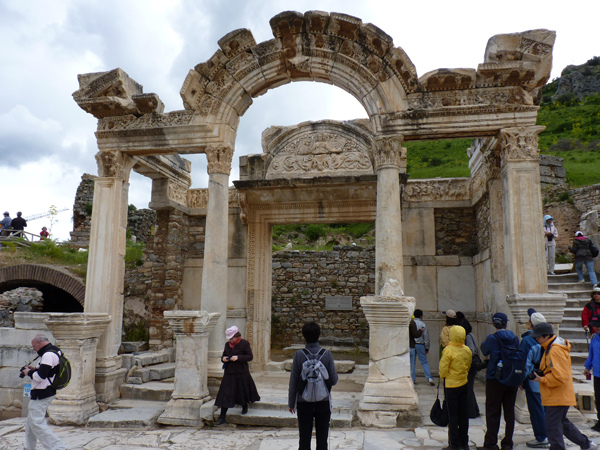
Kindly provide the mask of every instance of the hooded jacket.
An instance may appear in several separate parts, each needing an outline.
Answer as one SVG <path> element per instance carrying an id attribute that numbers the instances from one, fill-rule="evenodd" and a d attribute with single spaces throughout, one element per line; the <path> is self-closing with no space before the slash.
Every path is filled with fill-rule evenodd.
<path id="1" fill-rule="evenodd" d="M 588 357 L 584 365 L 586 369 L 591 370 L 594 377 L 600 377 L 600 334 L 595 333 L 590 342 L 589 353 Z"/>
<path id="2" fill-rule="evenodd" d="M 571 360 L 570 353 L 571 344 L 563 338 L 553 336 L 541 345 L 544 351 L 540 364 L 540 369 L 544 374 L 540 382 L 540 390 L 543 406 L 576 406 L 576 401 L 572 378 Z"/>
<path id="3" fill-rule="evenodd" d="M 464 343 L 466 334 L 465 329 L 461 326 L 456 325 L 450 328 L 450 343 L 444 348 L 439 365 L 439 376 L 444 379 L 446 388 L 456 388 L 467 384 L 468 378 L 468 374 L 472 360 L 472 352 Z"/>
<path id="4" fill-rule="evenodd" d="M 495 370 L 500 359 L 501 351 L 500 345 L 494 334 L 490 334 L 480 346 L 483 355 L 489 358 L 486 374 L 486 379 L 495 379 Z M 519 339 L 512 331 L 504 329 L 499 329 L 495 333 L 505 346 L 519 347 Z"/>
<path id="5" fill-rule="evenodd" d="M 584 261 L 593 261 L 593 257 L 591 252 L 590 245 L 591 241 L 584 236 L 578 236 L 574 238 L 573 245 L 569 247 L 569 251 L 574 254 L 575 258 L 575 262 Z"/>
<path id="6" fill-rule="evenodd" d="M 555 240 L 558 235 L 558 231 L 552 221 L 548 226 L 547 219 L 553 219 L 553 217 L 549 215 L 544 215 L 544 221 L 543 225 L 544 231 L 545 246 L 556 246 L 556 242 Z M 552 233 L 552 239 L 550 240 L 546 233 Z"/>

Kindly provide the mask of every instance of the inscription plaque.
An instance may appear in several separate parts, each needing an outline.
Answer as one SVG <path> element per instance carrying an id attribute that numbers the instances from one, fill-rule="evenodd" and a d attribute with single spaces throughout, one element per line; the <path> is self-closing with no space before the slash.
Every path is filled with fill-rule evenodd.
<path id="1" fill-rule="evenodd" d="M 326 296 L 326 310 L 353 310 L 352 303 L 352 296 Z"/>

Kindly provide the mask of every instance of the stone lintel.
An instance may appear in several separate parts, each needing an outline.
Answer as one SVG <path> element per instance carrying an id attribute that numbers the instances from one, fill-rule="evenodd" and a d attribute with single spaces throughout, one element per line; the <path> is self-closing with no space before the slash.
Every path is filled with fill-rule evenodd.
<path id="1" fill-rule="evenodd" d="M 209 333 L 215 326 L 220 316 L 220 313 L 208 313 L 205 311 L 179 310 L 174 310 L 170 311 L 164 311 L 164 316 L 168 321 L 175 334 Z"/>

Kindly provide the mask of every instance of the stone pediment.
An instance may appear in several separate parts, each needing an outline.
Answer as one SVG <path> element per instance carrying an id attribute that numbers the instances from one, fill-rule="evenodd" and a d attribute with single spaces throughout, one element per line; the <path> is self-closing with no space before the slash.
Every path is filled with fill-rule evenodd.
<path id="1" fill-rule="evenodd" d="M 265 179 L 294 178 L 309 178 L 327 176 L 347 176 L 370 175 L 374 173 L 372 158 L 372 138 L 368 129 L 360 125 L 360 121 L 348 122 L 322 121 L 318 122 L 306 122 L 292 127 L 271 127 L 263 133 L 263 143 L 265 170 Z"/>

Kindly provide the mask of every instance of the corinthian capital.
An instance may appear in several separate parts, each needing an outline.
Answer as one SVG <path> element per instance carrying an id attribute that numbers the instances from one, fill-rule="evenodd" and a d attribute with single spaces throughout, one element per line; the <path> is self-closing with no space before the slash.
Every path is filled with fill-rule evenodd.
<path id="1" fill-rule="evenodd" d="M 208 174 L 219 173 L 228 175 L 230 174 L 231 166 L 234 150 L 231 146 L 220 145 L 215 147 L 209 145 L 206 149 L 206 153 L 208 164 Z"/>
<path id="2" fill-rule="evenodd" d="M 381 137 L 376 139 L 376 148 L 374 152 L 375 166 L 376 170 L 387 167 L 398 168 L 400 167 L 400 158 L 403 152 L 402 144 L 403 142 L 403 136 L 398 135 L 391 137 Z"/>
<path id="3" fill-rule="evenodd" d="M 100 151 L 95 156 L 98 167 L 98 173 L 100 177 L 110 177 L 119 178 L 127 181 L 129 172 L 132 166 L 130 158 L 118 151 Z"/>
<path id="4" fill-rule="evenodd" d="M 539 133 L 546 128 L 543 126 L 533 126 L 531 127 L 519 127 L 502 129 L 498 136 L 501 145 L 500 154 L 503 165 L 512 160 L 535 160 L 539 159 L 539 148 L 538 150 Z"/>

